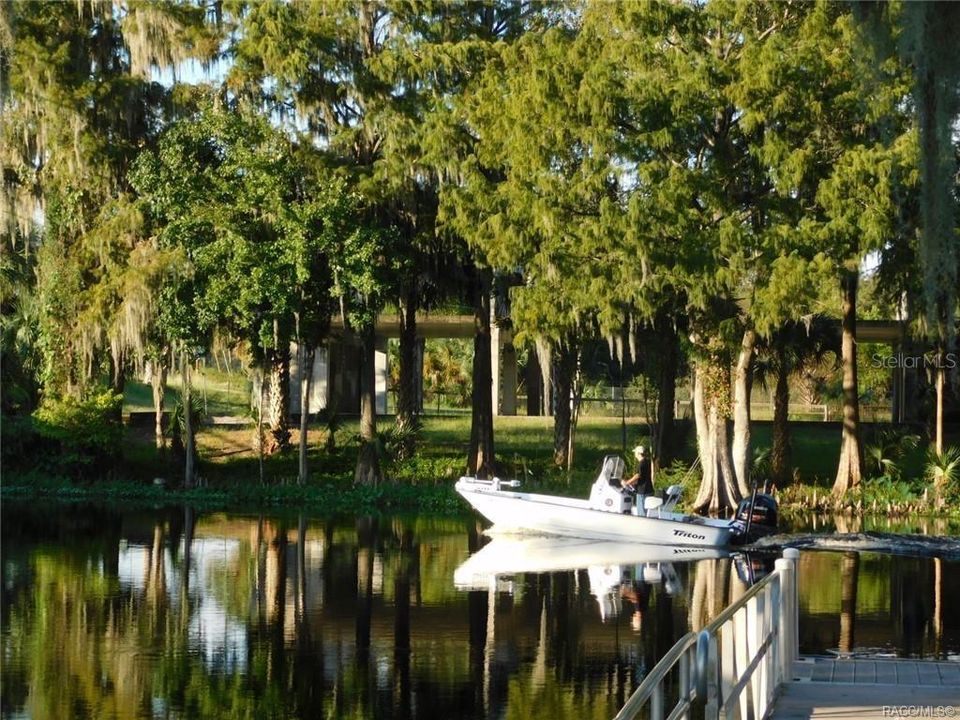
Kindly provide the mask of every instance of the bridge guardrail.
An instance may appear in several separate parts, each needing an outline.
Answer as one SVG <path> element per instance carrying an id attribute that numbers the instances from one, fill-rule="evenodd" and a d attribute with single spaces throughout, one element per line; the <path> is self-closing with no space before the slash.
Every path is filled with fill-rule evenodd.
<path id="1" fill-rule="evenodd" d="M 778 686 L 791 677 L 792 665 L 798 654 L 797 549 L 787 549 L 772 573 L 753 586 L 739 599 L 723 611 L 701 631 L 688 633 L 673 646 L 647 675 L 613 720 L 634 720 L 648 704 L 650 720 L 691 718 L 696 706 L 703 706 L 703 718 L 737 720 L 765 717 L 771 708 Z M 676 667 L 678 677 L 677 700 L 666 716 L 665 699 L 667 682 Z"/>

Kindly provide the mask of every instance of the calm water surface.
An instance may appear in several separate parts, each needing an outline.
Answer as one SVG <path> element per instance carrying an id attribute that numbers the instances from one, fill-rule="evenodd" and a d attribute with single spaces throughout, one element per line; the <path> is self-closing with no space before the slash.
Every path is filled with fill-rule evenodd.
<path id="1" fill-rule="evenodd" d="M 100 507 L 4 504 L 2 511 L 2 716 L 12 718 L 233 718 L 610 718 L 674 640 L 706 623 L 772 565 L 772 558 L 698 554 L 548 541 L 488 540 L 475 520 L 386 517 L 329 521 L 298 515 L 201 514 L 182 508 L 132 512 Z M 804 552 L 800 561 L 801 652 L 905 655 L 960 660 L 960 566 L 940 560 L 852 553 Z"/>

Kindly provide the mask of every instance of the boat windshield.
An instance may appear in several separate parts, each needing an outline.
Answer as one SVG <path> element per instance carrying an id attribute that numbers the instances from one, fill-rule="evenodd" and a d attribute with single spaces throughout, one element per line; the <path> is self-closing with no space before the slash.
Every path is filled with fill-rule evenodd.
<path id="1" fill-rule="evenodd" d="M 624 466 L 624 461 L 619 456 L 607 456 L 604 460 L 602 472 L 609 480 L 620 480 L 623 478 Z"/>

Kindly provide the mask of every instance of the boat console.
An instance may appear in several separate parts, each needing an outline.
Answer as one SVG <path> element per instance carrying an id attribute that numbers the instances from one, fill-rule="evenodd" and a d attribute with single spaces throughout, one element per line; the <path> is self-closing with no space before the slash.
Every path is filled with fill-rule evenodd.
<path id="1" fill-rule="evenodd" d="M 635 494 L 622 487 L 622 482 L 624 470 L 624 462 L 621 457 L 609 455 L 604 458 L 602 468 L 591 489 L 589 504 L 591 509 L 614 513 L 633 513 Z"/>

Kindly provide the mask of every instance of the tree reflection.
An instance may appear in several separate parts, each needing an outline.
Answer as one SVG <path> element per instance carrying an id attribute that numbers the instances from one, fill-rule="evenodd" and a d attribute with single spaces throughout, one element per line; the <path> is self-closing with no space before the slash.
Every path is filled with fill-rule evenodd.
<path id="1" fill-rule="evenodd" d="M 641 597 L 623 599 L 623 613 L 603 620 L 586 571 L 519 574 L 481 591 L 457 592 L 452 586 L 453 571 L 483 539 L 472 522 L 390 518 L 316 522 L 301 514 L 287 517 L 202 515 L 187 509 L 125 515 L 123 521 L 102 522 L 103 539 L 90 527 L 90 543 L 43 540 L 18 552 L 4 547 L 6 564 L 24 571 L 5 571 L 3 658 L 3 715 L 41 717 L 255 717 L 324 718 L 375 717 L 417 720 L 437 717 L 608 718 L 686 628 L 701 628 L 745 589 L 726 558 L 676 566 L 677 574 L 642 573 L 643 568 L 622 567 L 623 577 L 645 586 L 644 622 L 634 631 L 629 620 Z M 935 564 L 810 553 L 803 556 L 802 602 L 806 618 L 822 616 L 834 638 L 838 608 L 842 651 L 855 648 L 854 625 L 864 638 L 864 619 L 853 616 L 859 604 L 882 607 L 906 629 L 911 612 L 940 647 L 950 647 L 950 625 L 942 616 L 958 589 L 946 562 L 938 575 Z M 919 586 L 934 588 L 915 607 L 898 598 Z"/>
<path id="2" fill-rule="evenodd" d="M 731 599 L 730 569 L 732 564 L 729 558 L 700 560 L 696 565 L 694 586 L 690 603 L 690 609 L 688 621 L 690 630 L 696 632 L 702 629 L 730 603 Z"/>
<path id="3" fill-rule="evenodd" d="M 855 645 L 855 632 L 860 559 L 859 553 L 854 552 L 847 552 L 842 555 L 841 568 L 841 601 L 839 649 L 842 654 L 849 654 L 853 652 Z"/>

